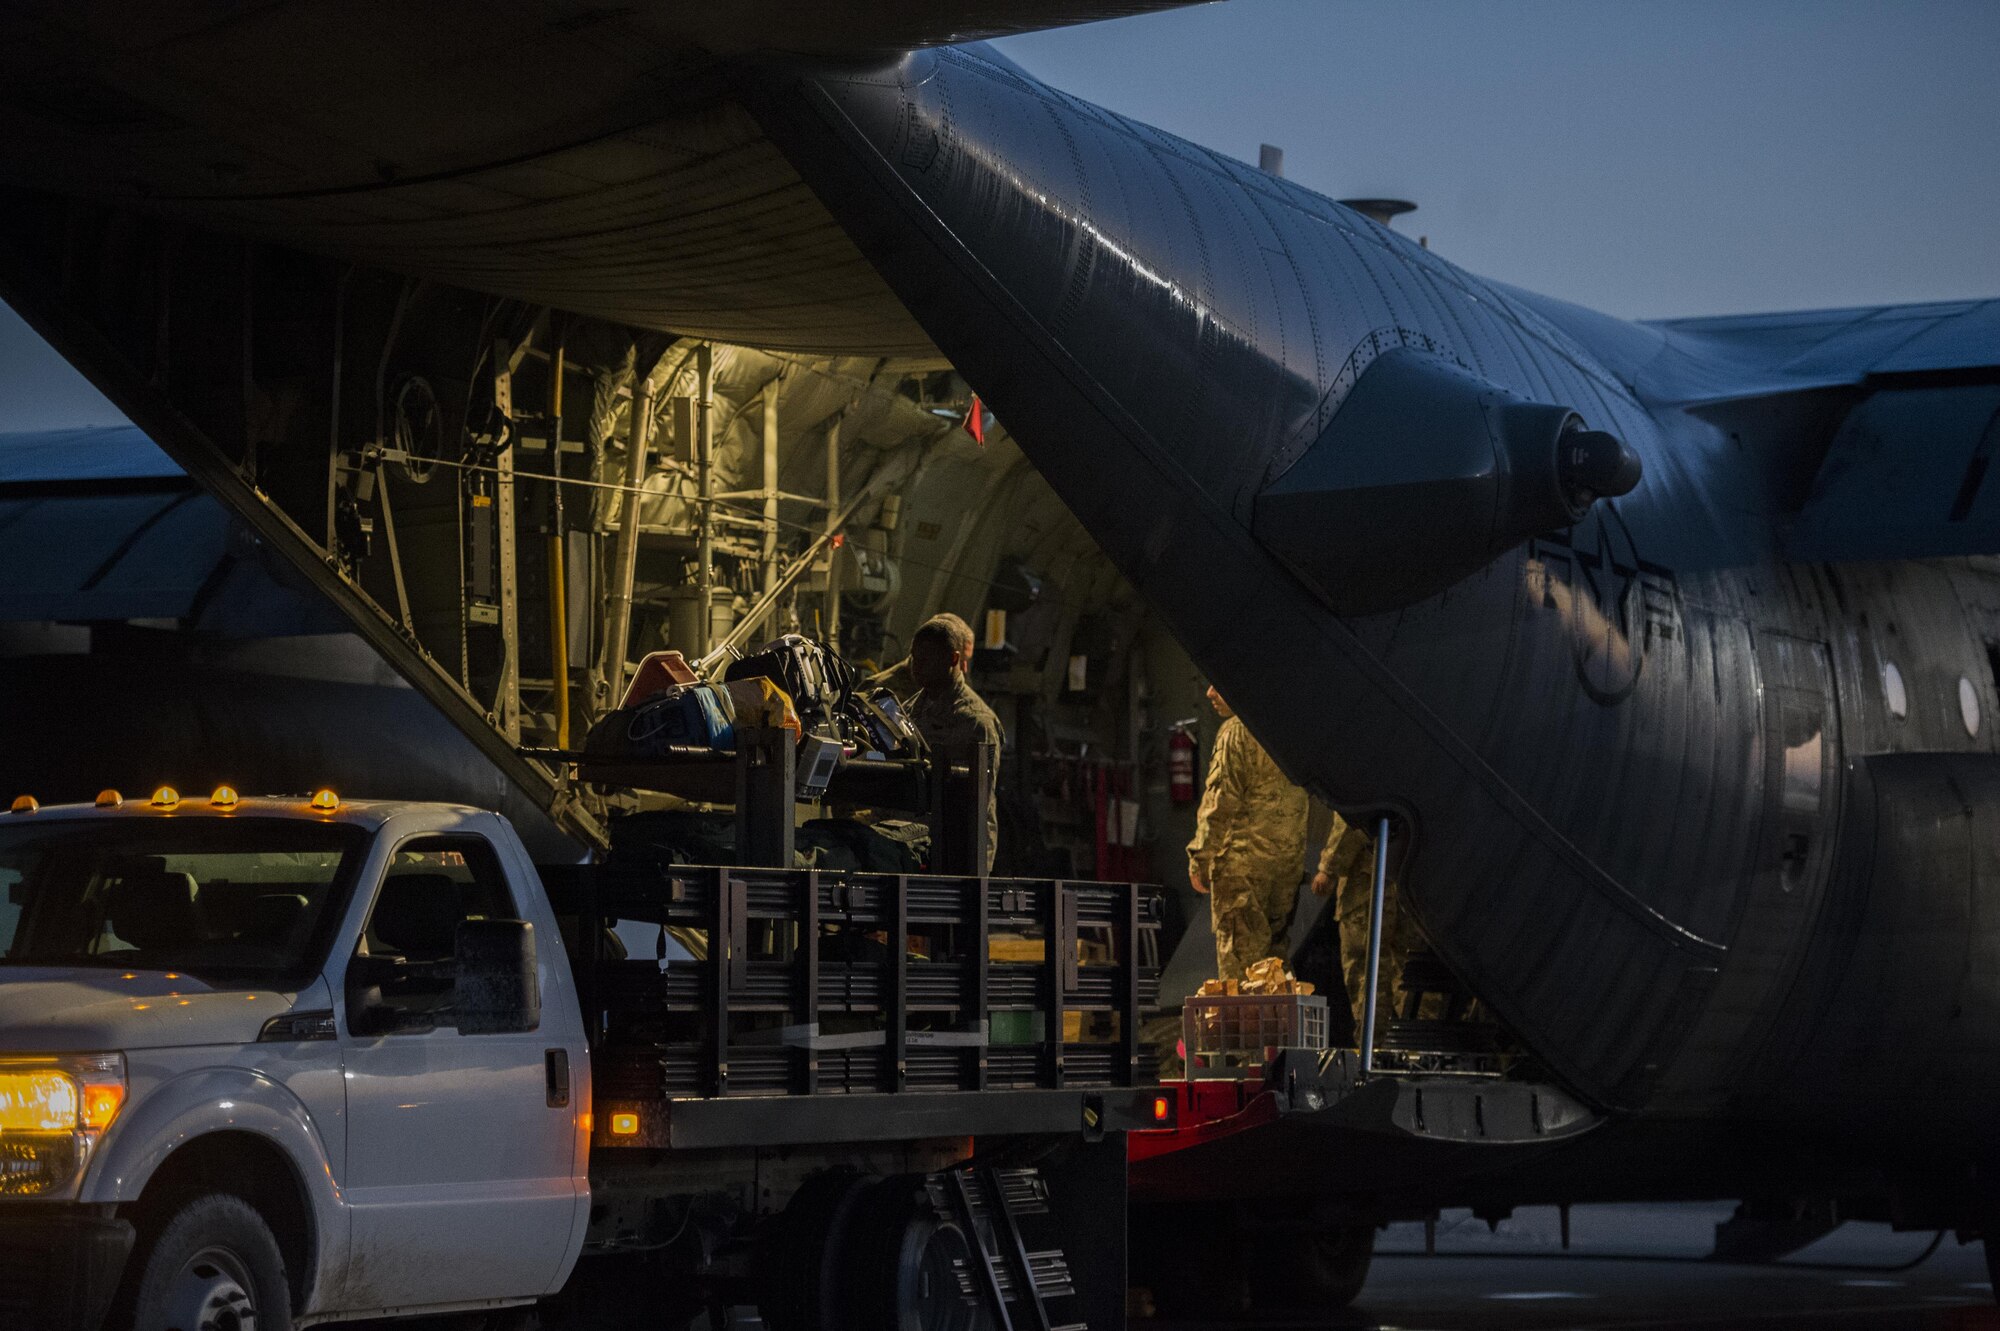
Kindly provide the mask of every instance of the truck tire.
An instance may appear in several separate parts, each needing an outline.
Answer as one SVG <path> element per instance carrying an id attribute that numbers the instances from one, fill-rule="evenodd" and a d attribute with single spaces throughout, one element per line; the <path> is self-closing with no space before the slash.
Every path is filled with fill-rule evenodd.
<path id="1" fill-rule="evenodd" d="M 129 1324 L 131 1331 L 290 1331 L 292 1320 L 289 1288 L 279 1246 L 261 1215 L 246 1200 L 226 1193 L 193 1196 L 165 1215 L 140 1238 Z"/>
<path id="2" fill-rule="evenodd" d="M 983 1289 L 976 1285 L 969 1296 L 958 1286 L 957 1269 L 977 1270 L 983 1259 L 975 1237 L 932 1205 L 923 1175 L 887 1177 L 871 1186 L 853 1217 L 844 1283 L 846 1326 L 851 1331 L 990 1331 L 994 1324 Z"/>
<path id="3" fill-rule="evenodd" d="M 759 1263 L 757 1301 L 761 1318 L 772 1331 L 842 1331 L 838 1305 L 845 1263 L 849 1220 L 870 1185 L 850 1170 L 835 1170 L 812 1177 L 798 1190 L 765 1239 Z"/>
<path id="4" fill-rule="evenodd" d="M 1246 1272 L 1252 1308 L 1263 1313 L 1318 1313 L 1346 1307 L 1359 1295 L 1371 1267 L 1375 1230 L 1371 1225 L 1308 1227 L 1260 1236 L 1243 1251 L 1257 1254 Z"/>

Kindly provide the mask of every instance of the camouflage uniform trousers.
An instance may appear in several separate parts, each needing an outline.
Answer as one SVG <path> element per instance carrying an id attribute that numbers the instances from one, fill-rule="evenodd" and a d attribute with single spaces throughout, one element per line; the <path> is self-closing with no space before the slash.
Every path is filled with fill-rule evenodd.
<path id="1" fill-rule="evenodd" d="M 1374 862 L 1374 841 L 1366 829 L 1350 825 L 1336 814 L 1317 868 L 1333 881 L 1344 983 L 1358 1034 L 1363 1020 Z M 1403 971 L 1411 953 L 1426 946 L 1413 923 L 1399 908 L 1399 886 L 1392 880 L 1386 884 L 1380 965 L 1377 992 L 1378 1028 L 1401 1012 Z M 1440 1001 L 1428 998 L 1419 1016 L 1432 1017 L 1442 1015 Z"/>
<path id="2" fill-rule="evenodd" d="M 1343 977 L 1357 1033 L 1361 1028 L 1366 990 L 1367 959 L 1373 876 L 1353 873 L 1340 882 L 1337 907 Z M 1396 884 L 1389 883 L 1385 896 L 1383 939 L 1377 990 L 1378 1030 L 1389 1019 L 1400 1014 L 1402 972 L 1410 954 L 1418 944 L 1414 929 L 1399 909 Z"/>
<path id="3" fill-rule="evenodd" d="M 1219 977 L 1242 980 L 1252 964 L 1278 953 L 1279 940 L 1287 923 L 1297 889 L 1296 874 L 1277 869 L 1252 878 L 1224 872 L 1210 887 L 1210 905 L 1214 929 Z M 1282 916 L 1277 904 L 1283 902 Z"/>
<path id="4" fill-rule="evenodd" d="M 1187 846 L 1191 881 L 1209 887 L 1220 979 L 1243 979 L 1249 966 L 1278 952 L 1296 900 L 1308 815 L 1307 796 L 1288 779 L 1239 718 L 1230 715 L 1219 726 L 1196 820 L 1195 836 Z"/>

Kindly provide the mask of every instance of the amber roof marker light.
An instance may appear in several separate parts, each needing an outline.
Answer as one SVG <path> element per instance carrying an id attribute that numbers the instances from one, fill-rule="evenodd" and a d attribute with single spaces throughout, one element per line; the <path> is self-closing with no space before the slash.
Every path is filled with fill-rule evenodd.
<path id="1" fill-rule="evenodd" d="M 37 812 L 40 807 L 38 800 L 34 796 L 22 794 L 14 799 L 10 808 L 11 814 L 31 814 Z"/>
<path id="2" fill-rule="evenodd" d="M 340 809 L 341 801 L 337 793 L 330 789 L 322 788 L 314 793 L 309 801 L 309 807 L 316 811 L 330 813 Z"/>
<path id="3" fill-rule="evenodd" d="M 233 788 L 227 785 L 219 785 L 211 796 L 209 803 L 214 807 L 227 810 L 236 807 L 239 802 L 238 792 Z"/>
<path id="4" fill-rule="evenodd" d="M 96 808 L 115 808 L 120 806 L 123 802 L 122 794 L 116 789 L 107 788 L 99 792 L 94 801 Z"/>
<path id="5" fill-rule="evenodd" d="M 180 793 L 171 786 L 161 786 L 154 792 L 149 802 L 150 806 L 157 809 L 175 809 L 181 801 Z"/>

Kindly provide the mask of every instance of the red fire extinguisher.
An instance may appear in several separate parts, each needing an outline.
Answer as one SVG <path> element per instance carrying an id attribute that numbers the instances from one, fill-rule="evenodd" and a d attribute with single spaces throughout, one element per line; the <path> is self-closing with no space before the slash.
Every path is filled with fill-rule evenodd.
<path id="1" fill-rule="evenodd" d="M 1196 759 L 1197 743 L 1193 731 L 1194 721 L 1191 719 L 1173 724 L 1167 743 L 1167 767 L 1170 802 L 1179 805 L 1192 803 L 1196 797 Z"/>

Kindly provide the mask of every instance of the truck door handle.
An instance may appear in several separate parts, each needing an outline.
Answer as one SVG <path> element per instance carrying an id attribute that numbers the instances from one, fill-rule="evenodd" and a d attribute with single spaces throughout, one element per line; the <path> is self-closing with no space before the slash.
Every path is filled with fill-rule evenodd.
<path id="1" fill-rule="evenodd" d="M 568 1055 L 565 1049 L 556 1048 L 545 1051 L 546 1102 L 548 1106 L 554 1108 L 567 1108 L 571 1101 L 570 1076 Z"/>

